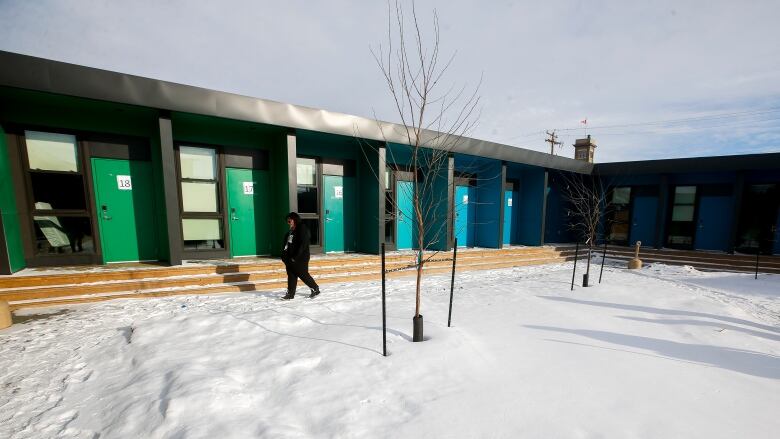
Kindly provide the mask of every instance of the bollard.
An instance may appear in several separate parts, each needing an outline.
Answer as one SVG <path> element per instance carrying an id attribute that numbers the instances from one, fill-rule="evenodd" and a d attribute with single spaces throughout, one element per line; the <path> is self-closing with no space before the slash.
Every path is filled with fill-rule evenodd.
<path id="1" fill-rule="evenodd" d="M 641 244 L 641 241 L 637 241 L 635 245 L 635 253 L 634 258 L 628 261 L 628 268 L 631 269 L 641 269 L 642 267 L 642 262 L 639 258 L 639 252 Z"/>
<path id="2" fill-rule="evenodd" d="M 0 301 L 0 330 L 12 326 L 12 317 L 8 303 L 8 302 L 4 301 Z"/>

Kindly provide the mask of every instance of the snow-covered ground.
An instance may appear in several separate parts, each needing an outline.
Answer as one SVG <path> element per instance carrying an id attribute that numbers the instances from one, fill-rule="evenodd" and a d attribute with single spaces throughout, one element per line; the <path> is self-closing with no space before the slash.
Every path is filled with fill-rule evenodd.
<path id="1" fill-rule="evenodd" d="M 423 300 L 426 342 L 410 343 L 413 308 L 413 278 L 388 281 L 388 357 L 381 357 L 380 289 L 377 282 L 326 284 L 320 297 L 311 301 L 303 295 L 288 303 L 277 299 L 281 292 L 128 300 L 23 312 L 26 321 L 0 332 L 0 438 L 249 438 L 353 437 L 358 438 L 778 438 L 780 421 L 780 276 L 704 273 L 689 268 L 654 265 L 637 272 L 607 267 L 602 285 L 570 291 L 571 264 L 562 264 L 459 274 L 451 328 L 447 328 L 449 276 L 428 278 Z"/>

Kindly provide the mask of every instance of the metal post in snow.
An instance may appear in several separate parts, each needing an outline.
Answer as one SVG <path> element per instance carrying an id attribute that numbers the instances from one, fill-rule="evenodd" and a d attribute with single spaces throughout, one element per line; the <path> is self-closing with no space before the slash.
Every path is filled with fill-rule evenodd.
<path id="1" fill-rule="evenodd" d="M 607 240 L 605 239 L 601 266 L 599 278 L 599 283 L 601 283 L 603 273 L 604 263 L 606 258 L 607 248 Z"/>
<path id="2" fill-rule="evenodd" d="M 575 255 L 573 271 L 571 284 L 571 288 L 572 292 L 574 288 L 574 283 L 576 272 L 576 266 L 578 257 L 579 245 L 579 241 L 577 241 L 575 251 Z"/>
<path id="3" fill-rule="evenodd" d="M 456 264 L 457 252 L 457 237 L 454 241 L 453 256 L 452 270 L 451 285 L 451 290 L 449 306 L 448 323 L 448 327 L 452 326 L 451 325 L 451 320 L 453 300 L 454 290 L 454 284 Z"/>
<path id="4" fill-rule="evenodd" d="M 385 301 L 386 297 L 385 290 L 386 290 L 385 285 L 385 243 L 381 243 L 381 266 L 382 302 L 382 317 L 383 351 L 383 356 L 387 356 L 386 347 L 386 305 Z"/>
<path id="5" fill-rule="evenodd" d="M 757 249 L 756 259 L 755 270 L 755 275 L 754 279 L 757 279 L 758 274 L 759 270 L 759 263 L 760 249 L 760 245 Z"/>

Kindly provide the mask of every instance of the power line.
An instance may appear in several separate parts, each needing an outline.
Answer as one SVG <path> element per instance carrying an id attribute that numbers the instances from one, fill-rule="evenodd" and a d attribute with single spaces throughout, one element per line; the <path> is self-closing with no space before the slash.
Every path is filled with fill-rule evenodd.
<path id="1" fill-rule="evenodd" d="M 725 119 L 734 118 L 754 117 L 773 113 L 780 112 L 780 108 L 771 108 L 767 109 L 753 110 L 748 111 L 725 113 L 714 115 L 681 118 L 623 124 L 618 124 L 599 126 L 590 126 L 589 129 L 594 130 L 603 130 L 608 129 L 669 124 L 678 124 L 694 122 L 716 121 Z M 539 130 L 511 137 L 506 141 L 545 134 L 545 130 Z M 558 128 L 556 131 L 574 131 L 581 130 L 583 127 Z M 761 122 L 779 120 L 776 118 L 761 120 L 749 120 L 746 122 Z M 730 123 L 738 123 L 744 121 L 735 120 Z M 721 126 L 717 124 L 715 127 Z"/>

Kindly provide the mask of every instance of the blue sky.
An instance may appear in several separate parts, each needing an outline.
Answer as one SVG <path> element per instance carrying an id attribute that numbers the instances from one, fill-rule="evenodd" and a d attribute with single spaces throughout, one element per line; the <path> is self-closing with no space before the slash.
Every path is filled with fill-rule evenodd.
<path id="1" fill-rule="evenodd" d="M 482 113 L 474 137 L 547 152 L 543 131 L 558 129 L 565 146 L 557 153 L 572 156 L 572 142 L 585 134 L 578 121 L 587 118 L 590 133 L 598 143 L 596 158 L 598 162 L 780 151 L 780 26 L 780 1 L 671 1 L 637 2 L 613 1 L 417 1 L 421 22 L 430 23 L 433 8 L 439 12 L 443 53 L 458 52 L 445 80 L 455 85 L 473 85 L 483 76 L 481 90 Z M 383 43 L 387 22 L 387 4 L 381 1 L 196 1 L 0 0 L 0 49 L 263 98 L 398 122 L 392 102 L 368 47 Z"/>

